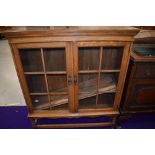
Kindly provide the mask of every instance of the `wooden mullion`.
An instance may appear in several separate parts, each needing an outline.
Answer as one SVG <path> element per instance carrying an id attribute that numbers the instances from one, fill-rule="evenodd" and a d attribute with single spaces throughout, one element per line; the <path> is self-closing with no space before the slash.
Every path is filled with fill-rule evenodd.
<path id="1" fill-rule="evenodd" d="M 63 71 L 59 72 L 55 71 L 53 72 L 49 72 L 43 71 L 45 72 L 24 72 L 24 74 L 29 75 L 39 75 L 43 74 L 56 75 L 65 75 L 67 73 Z"/>
<path id="2" fill-rule="evenodd" d="M 77 79 L 77 81 L 74 85 L 74 108 L 75 112 L 78 112 L 79 108 L 78 110 L 79 98 L 79 90 L 78 83 L 79 85 L 78 80 L 78 48 L 77 44 L 74 44 L 72 48 L 74 55 L 73 54 L 74 66 L 73 64 L 74 68 L 74 75 Z"/>
<path id="3" fill-rule="evenodd" d="M 80 74 L 85 74 L 94 73 L 98 73 L 98 70 L 82 70 L 77 72 Z M 117 69 L 111 70 L 112 69 L 108 70 L 102 70 L 99 72 L 104 73 L 119 73 L 121 71 Z"/>
<path id="4" fill-rule="evenodd" d="M 47 77 L 45 63 L 43 50 L 41 47 L 41 57 L 43 68 L 44 74 L 45 72 L 44 76 L 46 88 L 48 95 L 48 99 L 50 105 L 51 102 L 49 90 L 48 82 Z"/>
<path id="5" fill-rule="evenodd" d="M 68 82 L 69 78 L 73 79 L 74 75 L 73 74 L 73 54 L 72 47 L 72 43 L 68 42 L 66 48 L 66 66 L 67 76 L 67 80 Z M 68 84 L 70 83 L 67 83 L 68 91 L 68 98 L 69 110 L 70 112 L 74 112 L 74 83 Z"/>
<path id="6" fill-rule="evenodd" d="M 31 96 L 40 95 L 41 96 L 48 95 L 48 93 L 30 93 Z"/>
<path id="7" fill-rule="evenodd" d="M 66 71 L 54 71 L 52 72 L 45 72 L 46 74 L 57 75 L 65 75 L 66 73 Z"/>
<path id="8" fill-rule="evenodd" d="M 96 107 L 98 104 L 99 92 L 99 88 L 101 76 L 101 72 L 102 62 L 102 57 L 103 49 L 104 48 L 100 47 L 100 57 L 99 64 L 98 75 L 97 88 L 96 102 Z"/>
<path id="9" fill-rule="evenodd" d="M 46 73 L 42 72 L 24 72 L 25 75 L 44 75 Z"/>
<path id="10" fill-rule="evenodd" d="M 50 92 L 50 95 L 54 95 L 52 96 L 57 95 L 68 95 L 68 92 Z"/>

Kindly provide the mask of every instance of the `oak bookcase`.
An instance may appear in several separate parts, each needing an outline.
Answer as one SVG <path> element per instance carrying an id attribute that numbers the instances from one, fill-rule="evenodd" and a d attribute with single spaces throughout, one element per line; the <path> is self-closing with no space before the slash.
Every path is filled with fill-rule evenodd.
<path id="1" fill-rule="evenodd" d="M 136 29 L 100 29 L 82 29 L 78 28 L 76 29 L 28 31 L 16 32 L 9 32 L 5 34 L 9 41 L 16 68 L 29 113 L 28 117 L 30 117 L 34 126 L 38 128 L 67 128 L 96 126 L 115 125 L 117 116 L 119 115 L 119 108 L 128 66 L 130 51 L 134 36 L 140 31 Z M 100 116 L 111 117 L 112 121 L 108 121 L 96 123 L 63 124 L 38 124 L 36 120 L 43 118 L 51 119 L 62 118 L 96 117 Z"/>

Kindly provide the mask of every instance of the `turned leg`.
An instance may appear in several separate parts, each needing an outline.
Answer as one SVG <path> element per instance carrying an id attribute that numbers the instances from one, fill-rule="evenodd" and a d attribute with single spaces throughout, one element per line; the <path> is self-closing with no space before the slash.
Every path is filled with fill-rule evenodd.
<path id="1" fill-rule="evenodd" d="M 115 116 L 112 121 L 112 128 L 115 129 L 117 128 L 118 118 L 120 116 Z"/>
<path id="2" fill-rule="evenodd" d="M 31 119 L 32 127 L 33 128 L 35 129 L 36 128 L 37 120 L 38 119 Z"/>

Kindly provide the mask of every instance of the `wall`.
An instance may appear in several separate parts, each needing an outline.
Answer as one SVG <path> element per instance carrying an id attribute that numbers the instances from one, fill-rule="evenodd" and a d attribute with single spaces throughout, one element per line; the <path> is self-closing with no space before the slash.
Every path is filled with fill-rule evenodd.
<path id="1" fill-rule="evenodd" d="M 13 61 L 12 54 L 11 56 L 11 51 L 7 40 L 1 40 L 0 43 L 0 106 L 18 106 L 25 105 L 25 102 L 21 89 L 18 79 L 17 75 Z"/>

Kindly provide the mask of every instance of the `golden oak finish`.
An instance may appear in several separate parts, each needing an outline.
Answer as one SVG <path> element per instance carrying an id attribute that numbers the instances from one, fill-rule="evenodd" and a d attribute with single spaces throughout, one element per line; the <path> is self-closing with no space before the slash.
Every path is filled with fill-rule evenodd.
<path id="1" fill-rule="evenodd" d="M 5 34 L 9 41 L 11 48 L 18 75 L 24 95 L 29 111 L 29 116 L 34 124 L 39 128 L 63 128 L 99 126 L 111 125 L 115 126 L 119 112 L 120 101 L 121 99 L 128 66 L 130 51 L 134 37 L 140 30 L 134 29 L 91 29 L 69 28 L 64 30 L 59 29 L 53 30 L 13 32 L 9 32 Z M 77 124 L 48 124 L 40 125 L 33 120 L 44 118 L 67 118 L 90 117 L 98 117 L 103 116 L 112 118 L 112 121 L 106 122 L 87 124 L 89 123 Z"/>
<path id="2" fill-rule="evenodd" d="M 53 128 L 58 129 L 63 128 L 61 129 L 68 128 L 81 128 L 81 127 L 85 128 L 88 127 L 86 128 L 91 127 L 97 127 L 106 126 L 110 126 L 114 125 L 110 122 L 104 122 L 100 123 L 86 123 L 72 124 L 45 124 L 41 125 L 37 124 L 36 127 L 37 128 L 45 129 L 48 128 Z"/>

